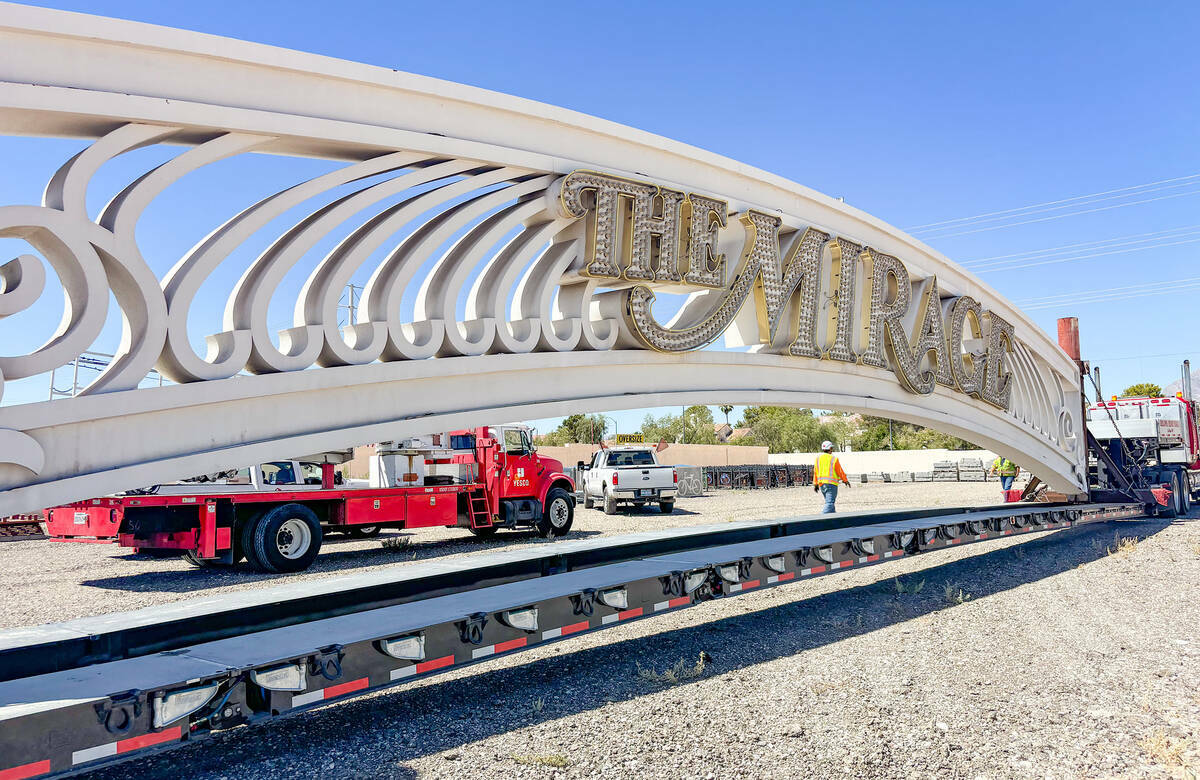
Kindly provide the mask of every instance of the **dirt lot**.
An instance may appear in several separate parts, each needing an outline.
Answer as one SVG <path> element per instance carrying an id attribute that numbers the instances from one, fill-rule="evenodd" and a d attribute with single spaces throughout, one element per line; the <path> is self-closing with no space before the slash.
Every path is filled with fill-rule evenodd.
<path id="1" fill-rule="evenodd" d="M 241 729 L 202 744 L 95 774 L 105 778 L 446 777 L 562 777 L 745 778 L 774 777 L 1191 777 L 1200 764 L 1200 522 L 1147 520 L 1118 522 L 948 550 L 724 600 L 527 652 L 265 726 Z M 190 570 L 177 562 L 132 560 L 100 545 L 0 542 L 3 622 L 11 626 L 160 603 L 206 592 L 252 587 L 278 577 Z M 580 509 L 579 533 L 603 534 L 814 511 L 818 499 L 810 490 L 728 492 L 680 502 L 680 512 L 615 517 Z M 449 531 L 415 533 L 409 551 L 385 552 L 377 541 L 336 543 L 307 577 L 409 559 L 466 554 L 534 540 L 514 535 L 483 545 Z M 860 485 L 842 496 L 838 508 L 980 503 L 993 500 L 995 485 Z"/>

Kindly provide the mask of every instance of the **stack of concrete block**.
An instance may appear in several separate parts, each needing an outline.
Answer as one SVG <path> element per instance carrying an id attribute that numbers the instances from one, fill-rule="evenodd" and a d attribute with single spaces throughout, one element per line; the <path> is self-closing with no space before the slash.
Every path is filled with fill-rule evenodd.
<path id="1" fill-rule="evenodd" d="M 932 476 L 932 481 L 942 482 L 949 481 L 958 481 L 959 477 L 958 464 L 953 461 L 946 460 L 934 462 Z"/>
<path id="2" fill-rule="evenodd" d="M 921 472 L 912 472 L 912 481 L 917 482 L 930 482 L 933 478 L 933 472 L 929 471 L 925 471 Z"/>
<path id="3" fill-rule="evenodd" d="M 871 472 L 864 474 L 864 481 L 869 482 L 878 482 L 880 483 L 885 481 L 883 472 Z"/>
<path id="4" fill-rule="evenodd" d="M 890 482 L 913 482 L 913 477 L 912 472 L 906 471 L 900 471 L 890 475 Z"/>
<path id="5" fill-rule="evenodd" d="M 974 482 L 986 481 L 986 473 L 984 469 L 982 460 L 977 458 L 964 458 L 959 461 L 958 468 L 959 480 Z"/>

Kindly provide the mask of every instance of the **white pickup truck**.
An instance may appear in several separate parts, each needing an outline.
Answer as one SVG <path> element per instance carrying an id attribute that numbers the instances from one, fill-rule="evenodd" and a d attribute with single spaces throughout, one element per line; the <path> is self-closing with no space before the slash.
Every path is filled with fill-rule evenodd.
<path id="1" fill-rule="evenodd" d="M 597 502 L 602 502 L 605 514 L 616 514 L 619 503 L 632 504 L 639 508 L 656 501 L 662 513 L 671 513 L 674 508 L 678 477 L 675 467 L 658 465 L 655 449 L 649 446 L 621 446 L 602 449 L 595 453 L 590 464 L 579 463 L 582 476 L 584 507 L 591 508 Z"/>

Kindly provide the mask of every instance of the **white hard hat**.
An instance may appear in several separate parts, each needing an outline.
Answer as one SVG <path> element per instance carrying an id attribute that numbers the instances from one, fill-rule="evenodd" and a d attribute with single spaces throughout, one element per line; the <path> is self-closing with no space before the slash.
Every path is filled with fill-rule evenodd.
<path id="1" fill-rule="evenodd" d="M 821 451 L 832 451 L 834 447 L 833 443 L 827 440 L 822 442 L 821 447 Z"/>

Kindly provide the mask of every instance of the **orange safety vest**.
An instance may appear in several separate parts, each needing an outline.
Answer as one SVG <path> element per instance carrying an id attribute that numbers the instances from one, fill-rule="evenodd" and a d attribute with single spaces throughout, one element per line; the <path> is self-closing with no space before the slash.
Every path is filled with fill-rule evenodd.
<path id="1" fill-rule="evenodd" d="M 814 472 L 814 483 L 819 486 L 827 484 L 836 485 L 840 481 L 846 481 L 846 476 L 838 459 L 833 454 L 823 453 L 817 456 Z"/>

